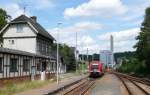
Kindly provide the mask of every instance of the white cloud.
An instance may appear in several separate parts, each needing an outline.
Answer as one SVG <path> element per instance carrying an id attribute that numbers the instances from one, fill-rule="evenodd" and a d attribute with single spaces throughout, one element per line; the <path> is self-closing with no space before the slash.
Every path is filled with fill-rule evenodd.
<path id="1" fill-rule="evenodd" d="M 60 41 L 61 43 L 65 43 L 71 46 L 75 46 L 76 42 L 76 37 L 75 39 L 76 35 L 75 37 L 76 33 L 75 35 L 76 31 L 78 35 L 77 39 L 78 37 L 78 48 L 81 49 L 82 52 L 83 48 L 87 48 L 87 44 L 89 46 L 93 46 L 95 43 L 94 39 L 89 35 L 88 36 L 88 32 L 95 31 L 93 30 L 98 30 L 102 28 L 102 25 L 94 22 L 80 22 L 75 24 L 74 25 L 62 28 L 59 29 Z M 57 28 L 53 28 L 55 29 L 48 29 L 49 33 L 55 37 L 57 40 Z"/>
<path id="2" fill-rule="evenodd" d="M 23 14 L 23 9 L 21 9 L 19 5 L 15 3 L 10 3 L 8 4 L 0 4 L 0 7 L 5 10 L 6 10 L 8 14 L 12 16 L 12 18 L 14 18 L 22 14 Z"/>
<path id="3" fill-rule="evenodd" d="M 86 46 L 93 44 L 95 42 L 93 38 L 88 35 L 85 35 L 80 38 L 79 45 Z"/>
<path id="4" fill-rule="evenodd" d="M 133 47 L 134 46 L 136 42 L 135 38 L 138 34 L 140 31 L 140 29 L 138 28 L 132 28 L 134 29 L 130 29 L 117 32 L 110 32 L 99 35 L 97 39 L 97 37 L 93 37 L 85 32 L 87 30 L 85 30 L 81 32 L 77 32 L 79 33 L 78 36 L 78 49 L 79 49 L 81 53 L 86 53 L 88 47 L 89 50 L 90 55 L 92 53 L 99 53 L 100 50 L 110 50 L 110 35 L 113 35 L 114 39 L 114 50 L 115 52 L 132 51 L 134 50 Z M 64 30 L 68 30 L 69 29 L 66 29 L 70 27 L 66 27 L 64 28 L 62 28 L 60 32 L 60 39 L 61 43 L 65 43 L 71 46 L 75 46 L 75 32 L 73 31 L 68 31 L 68 32 Z M 56 29 L 51 29 L 49 33 L 53 35 L 55 37 L 56 37 L 56 33 L 58 32 L 54 31 Z M 70 26 L 71 27 L 75 26 L 78 24 L 74 24 L 76 25 Z M 74 29 L 76 29 L 75 27 Z M 81 30 L 83 30 L 82 28 Z"/>
<path id="5" fill-rule="evenodd" d="M 119 19 L 126 21 L 130 21 L 132 24 L 133 22 L 138 24 L 140 23 L 136 21 L 137 19 L 140 20 L 142 19 L 143 20 L 144 15 L 145 11 L 146 8 L 150 6 L 150 4 L 149 0 L 142 0 L 141 2 L 137 2 L 136 4 L 136 2 L 133 4 L 128 5 L 128 12 L 126 13 L 127 14 L 122 17 Z M 139 19 L 140 17 L 141 19 Z"/>
<path id="6" fill-rule="evenodd" d="M 119 15 L 123 14 L 127 11 L 127 7 L 125 5 L 124 6 L 120 0 L 91 0 L 88 2 L 84 3 L 80 5 L 75 8 L 71 7 L 73 8 L 67 8 L 64 12 L 64 16 L 68 18 L 69 17 L 77 17 L 75 16 L 84 17 L 99 16 L 103 17 L 107 17 Z"/>
<path id="7" fill-rule="evenodd" d="M 110 35 L 113 35 L 115 41 L 119 42 L 122 41 L 127 41 L 134 40 L 136 36 L 137 36 L 140 31 L 140 29 L 138 28 L 132 28 L 134 29 L 123 30 L 125 31 L 114 32 L 110 32 L 103 34 L 99 36 L 99 40 L 106 41 L 108 41 L 110 39 Z"/>
<path id="8" fill-rule="evenodd" d="M 1 8 L 7 11 L 8 14 L 12 16 L 12 18 L 15 18 L 20 15 L 23 14 L 24 10 L 23 7 L 27 6 L 26 7 L 26 13 L 25 14 L 29 16 L 31 13 L 30 14 L 31 10 L 40 10 L 50 8 L 54 6 L 54 3 L 53 5 L 52 0 L 35 0 L 37 1 L 33 0 L 18 0 L 18 1 L 2 3 L 0 4 L 0 8 Z"/>
<path id="9" fill-rule="evenodd" d="M 53 6 L 53 4 L 51 0 L 36 0 L 37 4 L 36 3 L 38 9 L 39 8 L 43 8 L 41 9 L 45 8 L 48 8 Z M 34 0 L 34 2 L 35 2 L 35 1 Z"/>
<path id="10" fill-rule="evenodd" d="M 102 25 L 98 23 L 92 22 L 79 22 L 77 23 L 72 26 L 66 27 L 61 29 L 61 32 L 84 32 L 93 30 L 97 30 L 102 28 Z"/>
<path id="11" fill-rule="evenodd" d="M 20 1 L 20 3 L 26 4 L 29 8 L 34 9 L 35 9 L 39 10 L 53 7 L 54 5 L 52 2 L 52 0 L 35 0 L 37 1 L 33 0 L 23 0 L 25 1 Z"/>
<path id="12" fill-rule="evenodd" d="M 113 35 L 114 39 L 114 48 L 115 52 L 126 51 L 132 51 L 134 50 L 133 47 L 135 45 L 136 41 L 135 39 L 138 34 L 139 34 L 140 30 L 139 28 L 132 28 L 134 29 L 123 30 L 125 31 L 114 32 L 110 32 L 103 34 L 102 34 L 98 37 L 100 42 L 103 43 L 109 43 L 106 45 L 104 45 L 104 49 L 105 48 L 109 49 L 110 37 L 110 35 Z"/>
<path id="13" fill-rule="evenodd" d="M 102 28 L 102 25 L 98 23 L 92 22 L 79 22 L 77 23 L 73 24 L 75 25 L 64 27 L 59 29 L 59 31 L 61 33 L 61 37 L 62 35 L 64 39 L 65 38 L 69 36 L 70 38 L 70 35 L 75 35 L 75 32 L 83 32 L 81 33 L 89 31 L 98 30 Z M 53 37 L 56 37 L 57 31 L 58 29 L 56 28 L 52 29 L 48 29 L 49 32 L 53 35 L 55 36 Z"/>

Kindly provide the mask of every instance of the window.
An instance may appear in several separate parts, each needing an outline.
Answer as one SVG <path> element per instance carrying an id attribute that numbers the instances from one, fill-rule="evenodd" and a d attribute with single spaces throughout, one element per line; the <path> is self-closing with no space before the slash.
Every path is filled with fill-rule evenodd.
<path id="1" fill-rule="evenodd" d="M 38 41 L 37 44 L 37 52 L 40 52 L 40 45 Z"/>
<path id="2" fill-rule="evenodd" d="M 23 32 L 23 25 L 19 24 L 17 24 L 16 28 L 18 33 Z"/>
<path id="3" fill-rule="evenodd" d="M 0 58 L 0 72 L 2 72 L 2 67 L 3 63 L 2 62 L 2 58 Z"/>
<path id="4" fill-rule="evenodd" d="M 37 71 L 40 71 L 41 69 L 40 63 L 38 61 L 37 66 Z"/>
<path id="5" fill-rule="evenodd" d="M 46 45 L 46 54 L 48 54 L 48 45 Z"/>
<path id="6" fill-rule="evenodd" d="M 13 45 L 14 44 L 14 40 L 9 40 L 9 44 Z"/>
<path id="7" fill-rule="evenodd" d="M 92 64 L 91 69 L 98 69 L 98 64 L 94 65 L 93 66 Z"/>
<path id="8" fill-rule="evenodd" d="M 17 72 L 17 66 L 18 60 L 16 59 L 12 59 L 11 57 L 10 62 L 10 72 Z"/>
<path id="9" fill-rule="evenodd" d="M 23 62 L 23 71 L 29 71 L 30 69 L 30 60 L 28 59 L 24 59 Z"/>
<path id="10" fill-rule="evenodd" d="M 44 51 L 44 43 L 41 43 L 42 49 L 42 54 Z"/>

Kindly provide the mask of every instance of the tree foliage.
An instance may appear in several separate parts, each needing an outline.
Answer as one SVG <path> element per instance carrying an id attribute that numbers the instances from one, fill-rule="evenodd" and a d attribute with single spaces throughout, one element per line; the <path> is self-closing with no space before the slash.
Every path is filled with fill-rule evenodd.
<path id="1" fill-rule="evenodd" d="M 114 59 L 116 63 L 117 61 L 117 59 L 124 59 L 122 60 L 127 59 L 131 59 L 135 57 L 135 52 L 133 51 L 129 51 L 125 52 L 122 52 L 114 53 Z"/>
<path id="2" fill-rule="evenodd" d="M 75 60 L 74 50 L 70 47 L 65 44 L 59 44 L 59 51 L 61 62 L 67 65 L 67 71 L 71 71 L 76 69 Z M 57 46 L 56 44 L 53 44 L 52 50 L 56 52 Z"/>
<path id="3" fill-rule="evenodd" d="M 70 47 L 64 44 L 62 45 L 60 45 L 60 52 L 62 59 L 63 57 L 63 62 L 67 65 L 67 69 L 68 71 L 75 70 L 76 69 L 75 60 L 74 50 Z"/>
<path id="4" fill-rule="evenodd" d="M 138 35 L 136 39 L 138 40 L 138 41 L 135 46 L 136 50 L 136 54 L 138 58 L 141 62 L 143 62 L 149 66 L 150 64 L 150 7 L 146 9 L 145 13 L 145 17 L 143 22 L 141 26 L 141 31 L 139 35 Z"/>
<path id="5" fill-rule="evenodd" d="M 149 66 L 150 64 L 150 7 L 146 9 L 145 12 L 145 17 L 143 22 L 141 26 L 141 31 L 137 37 L 136 39 L 138 40 L 138 41 L 134 47 L 136 48 L 135 57 L 129 58 L 129 60 L 125 62 L 127 64 L 122 64 L 122 66 L 117 70 L 124 72 L 129 73 L 133 72 L 132 73 L 140 75 L 145 75 L 149 76 L 150 72 Z"/>
<path id="6" fill-rule="evenodd" d="M 0 8 L 0 30 L 7 24 L 7 20 L 6 20 L 8 16 L 5 10 L 4 10 Z"/>
<path id="7" fill-rule="evenodd" d="M 9 15 L 7 15 L 6 11 L 0 8 L 0 31 L 7 23 L 7 18 L 11 18 L 10 17 Z M 2 34 L 0 34 L 0 43 L 2 43 Z"/>

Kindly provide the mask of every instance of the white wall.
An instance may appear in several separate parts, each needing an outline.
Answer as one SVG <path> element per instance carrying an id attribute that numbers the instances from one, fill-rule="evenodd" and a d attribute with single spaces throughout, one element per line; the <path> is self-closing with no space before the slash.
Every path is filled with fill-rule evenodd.
<path id="1" fill-rule="evenodd" d="M 4 42 L 3 47 L 6 48 L 15 49 L 29 52 L 34 53 L 36 53 L 36 38 L 14 38 L 10 39 L 4 39 L 4 40 L 3 44 Z M 10 44 L 9 40 L 14 40 L 14 44 Z"/>
<path id="2" fill-rule="evenodd" d="M 3 35 L 4 40 L 3 43 L 3 47 L 6 48 L 15 49 L 29 52 L 34 53 L 36 53 L 36 35 L 34 31 L 34 30 L 31 29 L 28 24 L 21 24 L 23 28 L 22 31 L 23 32 L 17 32 L 17 24 L 12 25 L 8 26 L 8 27 L 5 31 Z M 10 41 L 11 39 L 11 41 L 14 40 L 14 44 L 11 44 Z"/>
<path id="3" fill-rule="evenodd" d="M 5 31 L 3 35 L 4 39 L 6 37 L 18 37 L 31 36 L 36 36 L 36 35 L 33 31 L 29 26 L 28 24 L 22 24 L 23 26 L 23 32 L 17 32 L 17 28 L 15 23 L 14 25 L 12 25 L 8 26 L 8 27 Z"/>

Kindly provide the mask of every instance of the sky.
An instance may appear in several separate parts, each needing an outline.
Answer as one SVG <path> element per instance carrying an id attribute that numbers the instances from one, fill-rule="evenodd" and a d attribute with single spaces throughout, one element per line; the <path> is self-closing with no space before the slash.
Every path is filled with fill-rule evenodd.
<path id="1" fill-rule="evenodd" d="M 137 40 L 135 40 L 136 36 L 139 34 L 140 30 L 141 23 L 143 22 L 145 11 L 146 8 L 150 6 L 150 4 L 149 0 L 0 0 L 0 8 L 2 8 L 7 11 L 8 14 L 12 16 L 12 20 L 13 19 L 20 15 L 24 13 L 24 7 L 26 7 L 25 13 L 28 17 L 33 16 L 37 16 L 37 21 L 57 40 L 57 34 L 59 30 L 59 42 L 64 43 L 70 46 L 76 46 L 76 32 L 77 34 L 77 48 L 80 52 L 81 53 L 86 53 L 87 47 L 89 51 L 89 53 L 99 53 L 100 50 L 110 50 L 110 35 L 113 35 L 114 39 L 114 52 L 134 51 L 135 49 L 132 47 L 136 44 Z M 57 24 L 60 23 L 62 24 Z"/>

